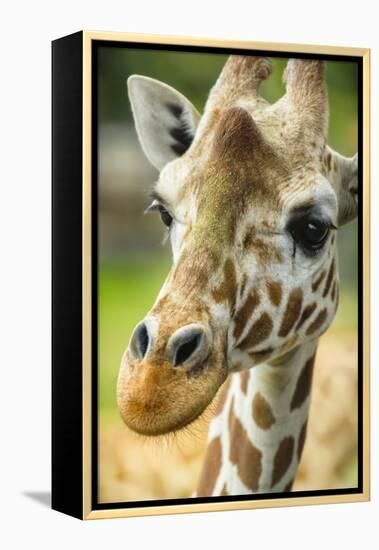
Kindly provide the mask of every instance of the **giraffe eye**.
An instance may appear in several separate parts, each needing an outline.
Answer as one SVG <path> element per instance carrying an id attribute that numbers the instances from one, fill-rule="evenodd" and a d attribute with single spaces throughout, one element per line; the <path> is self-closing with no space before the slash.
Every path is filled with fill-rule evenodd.
<path id="1" fill-rule="evenodd" d="M 330 231 L 333 226 L 328 222 L 316 218 L 311 216 L 307 216 L 299 219 L 294 219 L 290 224 L 288 228 L 289 231 L 296 244 L 300 246 L 306 254 L 311 255 L 315 254 L 324 246 Z"/>
<path id="2" fill-rule="evenodd" d="M 173 219 L 173 218 L 167 210 L 161 205 L 159 207 L 159 211 L 161 218 L 162 222 L 169 228 L 171 226 Z"/>
<path id="3" fill-rule="evenodd" d="M 169 229 L 172 224 L 173 218 L 171 214 L 169 212 L 161 203 L 156 200 L 154 200 L 150 206 L 145 210 L 145 213 L 153 212 L 154 211 L 158 211 L 160 215 L 162 221 Z"/>

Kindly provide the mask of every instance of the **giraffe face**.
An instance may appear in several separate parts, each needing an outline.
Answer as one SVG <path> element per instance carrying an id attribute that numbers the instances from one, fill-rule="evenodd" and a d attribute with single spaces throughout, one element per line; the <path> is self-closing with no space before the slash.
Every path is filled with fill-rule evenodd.
<path id="1" fill-rule="evenodd" d="M 196 121 L 196 113 L 185 104 L 174 110 L 172 96 L 163 94 L 163 102 L 180 122 L 181 131 L 169 131 L 170 136 L 180 137 L 181 141 L 170 146 L 177 151 L 186 139 L 192 144 L 182 153 L 170 159 L 169 141 L 155 150 L 145 143 L 145 150 L 152 161 L 162 169 L 154 191 L 151 209 L 159 211 L 163 222 L 167 226 L 173 254 L 173 266 L 151 310 L 135 330 L 121 363 L 118 385 L 118 403 L 123 419 L 130 428 L 142 434 L 155 435 L 180 429 L 200 415 L 211 401 L 229 372 L 250 368 L 264 361 L 278 366 L 300 343 L 317 338 L 327 329 L 335 314 L 338 294 L 336 267 L 336 229 L 341 220 L 339 204 L 340 188 L 329 176 L 324 137 L 325 129 L 319 128 L 312 135 L 300 122 L 296 123 L 287 104 L 280 103 L 275 110 L 248 97 L 237 105 L 223 100 L 223 109 L 217 101 L 220 91 L 216 86 L 200 124 L 191 127 L 188 121 Z M 137 129 L 141 133 L 134 105 Z"/>

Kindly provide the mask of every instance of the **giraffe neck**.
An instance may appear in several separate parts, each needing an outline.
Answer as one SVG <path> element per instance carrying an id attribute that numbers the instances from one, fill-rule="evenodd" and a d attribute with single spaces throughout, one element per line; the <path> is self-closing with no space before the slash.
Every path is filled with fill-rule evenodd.
<path id="1" fill-rule="evenodd" d="M 300 346 L 280 361 L 273 361 L 261 364 L 243 372 L 231 374 L 227 381 L 220 399 L 216 413 L 210 424 L 209 433 L 209 443 L 196 496 L 237 495 L 255 493 L 281 492 L 290 490 L 298 467 L 304 443 L 309 410 L 310 394 L 313 366 L 318 340 Z"/>

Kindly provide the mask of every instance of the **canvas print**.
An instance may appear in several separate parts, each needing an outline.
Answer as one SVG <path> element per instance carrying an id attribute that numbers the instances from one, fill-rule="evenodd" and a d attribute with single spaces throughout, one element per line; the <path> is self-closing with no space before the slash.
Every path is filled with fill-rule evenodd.
<path id="1" fill-rule="evenodd" d="M 97 498 L 99 504 L 165 501 L 291 495 L 303 492 L 349 490 L 358 486 L 358 404 L 359 362 L 358 283 L 359 107 L 358 62 L 325 57 L 221 53 L 169 48 L 99 45 L 96 60 L 98 186 L 97 315 L 98 383 L 97 404 Z"/>

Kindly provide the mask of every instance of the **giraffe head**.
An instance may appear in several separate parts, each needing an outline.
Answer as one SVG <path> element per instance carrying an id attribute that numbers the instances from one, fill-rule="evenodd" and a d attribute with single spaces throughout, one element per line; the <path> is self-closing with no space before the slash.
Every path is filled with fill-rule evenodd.
<path id="1" fill-rule="evenodd" d="M 285 72 L 286 94 L 273 105 L 259 96 L 259 85 L 271 72 L 271 62 L 265 58 L 231 56 L 211 92 L 202 117 L 184 96 L 165 84 L 145 77 L 133 76 L 128 80 L 129 94 L 138 135 L 146 156 L 160 172 L 150 209 L 158 211 L 168 231 L 173 254 L 173 266 L 152 308 L 136 327 L 122 359 L 118 383 L 118 403 L 124 421 L 134 431 L 148 435 L 167 433 L 187 425 L 205 410 L 229 372 L 250 368 L 264 361 L 276 366 L 301 343 L 319 337 L 327 328 L 335 315 L 338 291 L 336 268 L 336 230 L 356 215 L 357 158 L 347 159 L 327 147 L 328 105 L 323 63 L 315 60 L 290 59 Z"/>

